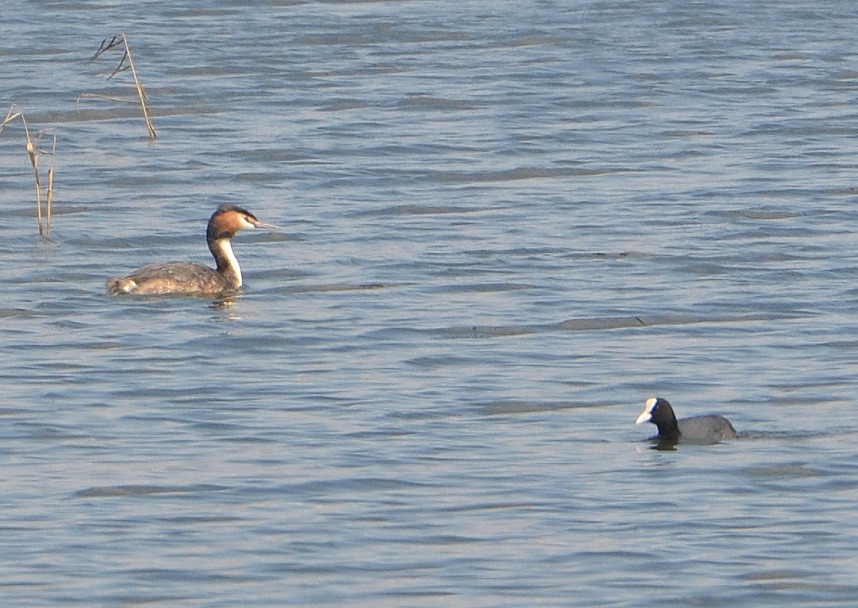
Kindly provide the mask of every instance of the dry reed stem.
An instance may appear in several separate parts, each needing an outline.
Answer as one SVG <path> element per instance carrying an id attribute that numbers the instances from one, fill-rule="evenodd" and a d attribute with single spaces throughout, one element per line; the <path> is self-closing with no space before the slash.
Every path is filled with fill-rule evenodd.
<path id="1" fill-rule="evenodd" d="M 52 214 L 53 190 L 54 166 L 54 161 L 56 157 L 56 132 L 52 133 L 51 163 L 47 173 L 47 181 L 48 181 L 45 200 L 46 206 L 47 230 L 49 234 Z"/>
<path id="2" fill-rule="evenodd" d="M 122 33 L 112 37 L 109 41 L 106 37 L 90 61 L 94 61 L 107 52 L 122 45 L 124 52 L 117 66 L 108 76 L 108 80 L 119 73 L 130 70 L 133 78 L 139 101 L 150 139 L 155 139 L 157 135 L 151 120 L 146 102 L 148 98 L 144 88 L 137 75 L 134 65 L 126 34 Z M 99 95 L 92 94 L 84 96 L 99 97 L 106 97 Z"/>
<path id="3" fill-rule="evenodd" d="M 0 133 L 4 127 L 15 119 L 20 118 L 24 128 L 26 140 L 26 148 L 29 160 L 34 173 L 36 199 L 37 207 L 37 218 L 39 235 L 46 238 L 50 233 L 53 191 L 54 162 L 56 151 L 56 132 L 52 133 L 52 147 L 50 152 L 41 151 L 37 146 L 37 142 L 47 131 L 39 131 L 31 138 L 28 124 L 22 112 L 16 110 L 13 104 L 0 126 Z M 48 154 L 51 158 L 51 163 L 46 175 L 48 183 L 45 193 L 45 212 L 43 217 L 42 204 L 42 184 L 39 169 L 39 159 L 42 154 Z"/>
<path id="4" fill-rule="evenodd" d="M 15 112 L 15 106 L 13 105 L 10 109 L 5 118 L 0 125 L 0 132 L 1 134 L 4 127 L 15 119 L 21 116 L 21 112 Z"/>

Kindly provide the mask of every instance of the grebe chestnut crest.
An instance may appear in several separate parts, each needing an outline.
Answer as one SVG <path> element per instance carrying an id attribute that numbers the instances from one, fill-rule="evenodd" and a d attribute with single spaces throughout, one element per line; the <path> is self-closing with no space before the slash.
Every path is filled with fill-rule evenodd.
<path id="1" fill-rule="evenodd" d="M 239 230 L 258 228 L 277 229 L 273 225 L 262 223 L 249 211 L 233 205 L 220 205 L 208 221 L 206 236 L 208 247 L 217 264 L 215 270 L 200 264 L 185 262 L 154 263 L 142 267 L 126 277 L 115 277 L 108 279 L 106 285 L 107 293 L 111 295 L 131 294 L 148 295 L 174 294 L 179 295 L 214 295 L 239 289 L 242 285 L 242 277 L 240 268 L 229 241 Z"/>

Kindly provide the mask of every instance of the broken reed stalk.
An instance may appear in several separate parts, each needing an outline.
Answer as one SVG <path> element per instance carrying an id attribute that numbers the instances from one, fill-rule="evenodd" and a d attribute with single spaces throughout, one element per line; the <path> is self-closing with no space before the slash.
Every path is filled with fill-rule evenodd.
<path id="1" fill-rule="evenodd" d="M 54 164 L 56 145 L 56 133 L 52 133 L 52 143 L 50 151 L 44 151 L 39 149 L 36 144 L 47 131 L 39 131 L 35 133 L 35 140 L 31 138 L 25 118 L 22 113 L 21 118 L 24 125 L 27 142 L 27 151 L 34 174 L 37 209 L 37 216 L 39 235 L 43 237 L 48 237 L 51 230 Z M 42 154 L 47 154 L 52 158 L 46 174 L 47 184 L 44 188 L 44 198 L 43 193 L 43 185 L 40 177 L 39 160 Z M 44 199 L 44 214 L 43 211 L 43 197 Z"/>
<path id="2" fill-rule="evenodd" d="M 47 222 L 46 225 L 48 235 L 50 232 L 50 224 L 52 213 L 53 192 L 54 160 L 56 157 L 56 133 L 52 132 L 52 145 L 50 154 L 51 158 L 51 164 L 47 173 L 47 186 L 45 200 L 45 205 Z"/>
<path id="3" fill-rule="evenodd" d="M 56 150 L 56 132 L 52 133 L 52 146 L 49 152 L 41 150 L 37 147 L 37 142 L 48 131 L 44 130 L 36 132 L 34 138 L 31 138 L 28 124 L 22 112 L 16 110 L 13 104 L 0 126 L 0 132 L 8 124 L 19 117 L 24 127 L 27 144 L 26 148 L 29 160 L 34 173 L 37 210 L 37 216 L 39 235 L 46 238 L 50 234 L 52 209 L 53 191 L 54 162 Z M 44 215 L 42 203 L 42 183 L 39 168 L 39 159 L 42 154 L 48 154 L 51 158 L 51 162 L 47 172 L 47 185 L 45 189 L 44 204 Z"/>
<path id="4" fill-rule="evenodd" d="M 91 61 L 97 60 L 100 56 L 109 51 L 120 46 L 124 48 L 123 54 L 116 68 L 108 75 L 108 80 L 120 72 L 130 70 L 133 78 L 144 118 L 150 139 L 155 139 L 157 135 L 151 120 L 149 114 L 146 102 L 148 97 L 143 86 L 138 77 L 134 66 L 132 57 L 126 34 L 124 33 L 118 35 L 114 35 L 109 41 L 106 37 L 91 59 Z"/>

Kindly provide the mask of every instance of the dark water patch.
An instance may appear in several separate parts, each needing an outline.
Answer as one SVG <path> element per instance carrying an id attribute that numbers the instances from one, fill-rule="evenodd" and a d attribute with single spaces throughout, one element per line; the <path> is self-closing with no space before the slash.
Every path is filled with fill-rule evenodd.
<path id="1" fill-rule="evenodd" d="M 294 496 L 318 496 L 337 495 L 356 491 L 358 492 L 379 491 L 410 490 L 427 487 L 431 487 L 431 484 L 409 481 L 393 478 L 370 478 L 348 477 L 328 480 L 316 480 L 284 485 L 277 491 Z M 267 490 L 257 489 L 267 492 Z"/>
<path id="2" fill-rule="evenodd" d="M 246 275 L 248 279 L 259 278 L 263 278 L 267 280 L 271 283 L 277 284 L 296 279 L 317 276 L 311 271 L 293 268 L 294 267 L 272 267 L 259 272 L 247 271 Z"/>
<path id="3" fill-rule="evenodd" d="M 145 497 L 155 495 L 182 495 L 218 492 L 230 489 L 224 486 L 204 484 L 183 486 L 147 485 L 94 486 L 72 493 L 71 498 L 106 498 L 129 497 Z"/>
<path id="4" fill-rule="evenodd" d="M 442 511 L 451 513 L 474 512 L 507 511 L 507 510 L 522 511 L 540 511 L 546 509 L 546 504 L 536 501 L 530 501 L 522 500 L 520 501 L 512 500 L 510 501 L 476 502 L 459 505 L 442 509 Z"/>
<path id="5" fill-rule="evenodd" d="M 736 209 L 715 213 L 727 217 L 736 217 L 755 220 L 783 220 L 799 217 L 803 214 L 784 210 L 748 209 Z"/>
<path id="6" fill-rule="evenodd" d="M 431 369 L 445 367 L 451 365 L 463 365 L 472 364 L 478 360 L 477 358 L 469 358 L 453 355 L 446 355 L 444 356 L 426 356 L 413 358 L 406 361 L 407 364 L 420 368 Z"/>
<path id="7" fill-rule="evenodd" d="M 333 112 L 340 112 L 354 110 L 361 110 L 370 107 L 366 102 L 353 99 L 342 99 L 340 100 L 332 100 L 327 103 L 329 104 L 319 108 L 320 111 Z"/>
<path id="8" fill-rule="evenodd" d="M 777 479 L 792 478 L 815 477 L 826 475 L 824 473 L 811 467 L 804 463 L 794 463 L 792 464 L 777 464 L 765 466 L 759 466 L 747 467 L 743 470 L 747 476 L 756 478 L 769 479 L 773 478 Z"/>
<path id="9" fill-rule="evenodd" d="M 565 42 L 565 38 L 546 34 L 536 35 L 532 35 L 517 37 L 496 44 L 498 48 L 505 47 L 513 48 L 550 46 L 559 45 Z"/>
<path id="10" fill-rule="evenodd" d="M 725 316 L 657 315 L 570 319 L 562 322 L 543 324 L 480 325 L 458 326 L 426 329 L 415 327 L 401 326 L 372 330 L 362 335 L 366 338 L 377 340 L 405 339 L 428 335 L 440 338 L 459 339 L 487 338 L 531 335 L 545 333 L 602 331 L 619 329 L 652 328 L 691 325 L 742 325 L 765 321 L 780 321 L 797 317 L 793 316 L 763 315 L 750 314 L 741 316 Z"/>
<path id="11" fill-rule="evenodd" d="M 830 436 L 829 434 L 804 430 L 776 431 L 755 430 L 753 429 L 749 430 L 742 429 L 738 433 L 740 439 L 751 440 L 758 440 L 783 441 L 787 442 L 792 441 L 801 441 L 821 438 Z"/>
<path id="12" fill-rule="evenodd" d="M 2 406 L 0 409 L 0 416 L 14 416 L 16 417 L 29 412 L 25 409 L 7 406 Z"/>
<path id="13" fill-rule="evenodd" d="M 465 172 L 461 171 L 437 171 L 426 174 L 434 180 L 443 183 L 471 183 L 510 182 L 539 179 L 550 179 L 574 177 L 589 177 L 616 174 L 630 172 L 629 168 L 603 168 L 595 169 L 583 167 L 520 167 L 512 169 Z"/>
<path id="14" fill-rule="evenodd" d="M 459 99 L 443 98 L 422 94 L 418 94 L 409 96 L 397 104 L 397 108 L 404 109 L 428 109 L 438 111 L 459 110 L 475 110 L 478 106 L 474 103 Z"/>
<path id="15" fill-rule="evenodd" d="M 21 320 L 43 316 L 30 309 L 0 308 L 0 320 L 15 319 Z"/>
<path id="16" fill-rule="evenodd" d="M 382 217 L 440 215 L 477 213 L 486 210 L 481 208 L 477 208 L 455 205 L 429 205 L 407 204 L 398 204 L 381 208 L 356 211 L 351 214 L 355 217 Z"/>
<path id="17" fill-rule="evenodd" d="M 463 339 L 486 338 L 517 336 L 535 333 L 539 330 L 531 327 L 510 325 L 510 326 L 476 326 L 454 327 L 432 330 L 430 331 L 439 337 L 447 339 Z"/>
<path id="18" fill-rule="evenodd" d="M 750 315 L 734 317 L 700 317 L 688 315 L 643 315 L 639 316 L 571 319 L 557 323 L 538 325 L 500 325 L 496 326 L 484 325 L 445 328 L 433 330 L 436 334 L 451 338 L 472 338 L 514 336 L 538 333 L 547 333 L 569 331 L 575 332 L 584 331 L 599 331 L 630 328 L 640 328 L 705 324 L 741 324 L 773 319 L 768 315 Z"/>
<path id="19" fill-rule="evenodd" d="M 348 292 L 357 291 L 376 291 L 404 286 L 404 283 L 370 283 L 360 284 L 338 283 L 332 283 L 330 284 L 323 284 L 292 286 L 267 290 L 267 293 L 288 294 L 311 293 Z"/>
<path id="20" fill-rule="evenodd" d="M 226 582 L 232 584 L 246 582 L 251 582 L 259 580 L 259 576 L 228 574 L 221 572 L 213 572 L 206 569 L 190 568 L 128 568 L 122 570 L 121 574 L 128 577 L 132 580 L 139 580 L 149 585 L 153 581 L 175 582 L 184 583 L 191 579 L 200 581 L 205 584 L 221 583 Z M 181 599 L 177 596 L 167 596 L 151 598 L 147 595 L 142 594 L 135 600 L 133 595 L 127 595 L 124 604 L 132 605 L 137 602 L 146 603 L 157 601 L 168 601 L 172 599 Z"/>
<path id="21" fill-rule="evenodd" d="M 89 436 L 82 433 L 74 427 L 46 422 L 15 421 L 14 428 L 20 432 L 18 434 L 25 436 L 29 440 L 40 442 L 57 443 L 69 443 L 78 440 L 90 440 Z"/>
<path id="22" fill-rule="evenodd" d="M 663 137 L 674 138 L 687 138 L 706 137 L 710 137 L 715 134 L 712 132 L 700 130 L 680 129 L 676 129 L 674 130 L 669 130 L 662 133 Z"/>
<path id="23" fill-rule="evenodd" d="M 104 104 L 111 107 L 101 108 L 83 108 L 71 110 L 67 112 L 52 112 L 48 114 L 36 114 L 27 116 L 28 120 L 40 125 L 85 123 L 97 121 L 130 120 L 143 120 L 139 106 L 131 105 L 127 107 L 115 105 L 112 101 L 104 100 Z M 163 105 L 153 106 L 146 106 L 157 128 L 157 118 L 164 118 L 177 116 L 215 114 L 225 112 L 223 108 L 198 103 L 193 105 L 168 107 Z M 147 87 L 147 92 L 151 94 L 155 92 Z M 92 99 L 88 103 L 96 103 Z"/>
<path id="24" fill-rule="evenodd" d="M 534 285 L 515 283 L 483 283 L 479 284 L 464 284 L 443 286 L 436 290 L 437 293 L 498 293 L 531 289 L 535 287 Z"/>
<path id="25" fill-rule="evenodd" d="M 500 416 L 514 414 L 522 414 L 548 412 L 554 411 L 600 409 L 617 406 L 617 403 L 599 402 L 541 402 L 510 400 L 503 400 L 482 404 L 477 404 L 476 409 L 490 416 Z"/>
<path id="26" fill-rule="evenodd" d="M 858 585 L 837 583 L 831 581 L 832 575 L 811 570 L 787 568 L 783 569 L 761 569 L 741 575 L 739 579 L 752 586 L 765 588 L 778 595 L 771 599 L 782 598 L 787 598 L 798 603 L 806 603 L 816 605 L 827 605 L 840 606 L 844 605 L 844 598 L 855 597 L 858 592 Z"/>
<path id="27" fill-rule="evenodd" d="M 846 340 L 824 341 L 819 342 L 818 346 L 837 350 L 852 351 L 858 349 L 858 339 L 854 340 Z M 858 295 L 858 289 L 849 292 L 849 293 Z"/>
<path id="28" fill-rule="evenodd" d="M 239 523 L 247 520 L 239 515 L 208 515 L 204 514 L 182 515 L 173 515 L 167 514 L 162 517 L 163 522 L 175 523 L 183 526 L 208 525 L 216 525 L 234 523 Z"/>

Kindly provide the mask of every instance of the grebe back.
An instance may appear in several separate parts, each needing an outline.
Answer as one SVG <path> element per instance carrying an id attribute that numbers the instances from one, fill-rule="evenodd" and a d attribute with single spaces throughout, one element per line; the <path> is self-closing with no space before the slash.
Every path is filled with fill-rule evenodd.
<path id="1" fill-rule="evenodd" d="M 150 264 L 142 267 L 126 277 L 113 277 L 107 280 L 106 287 L 108 295 L 130 294 L 149 295 L 175 294 L 180 295 L 216 295 L 226 291 L 235 291 L 243 285 L 240 267 L 231 247 L 230 240 L 239 230 L 258 228 L 277 229 L 272 225 L 262 223 L 249 211 L 233 205 L 220 205 L 208 221 L 206 236 L 209 249 L 216 262 L 216 269 L 189 262 L 175 262 Z"/>

